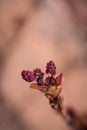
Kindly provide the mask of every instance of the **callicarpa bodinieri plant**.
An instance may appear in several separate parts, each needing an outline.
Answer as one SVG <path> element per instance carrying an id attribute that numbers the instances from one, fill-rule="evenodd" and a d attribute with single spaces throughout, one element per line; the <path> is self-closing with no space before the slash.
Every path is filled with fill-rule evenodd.
<path id="1" fill-rule="evenodd" d="M 60 115 L 69 126 L 75 130 L 87 130 L 87 114 L 79 115 L 81 114 L 79 114 L 71 107 L 64 106 L 64 99 L 61 95 L 62 91 L 62 84 L 63 74 L 64 73 L 56 74 L 56 67 L 55 63 L 51 60 L 46 64 L 46 68 L 45 72 L 41 72 L 43 71 L 39 68 L 36 68 L 33 70 L 32 71 L 28 70 L 23 70 L 21 73 L 22 78 L 26 81 L 30 83 L 30 88 L 38 90 L 44 94 L 48 100 L 50 105 L 52 109 L 57 112 L 59 116 L 60 113 Z"/>

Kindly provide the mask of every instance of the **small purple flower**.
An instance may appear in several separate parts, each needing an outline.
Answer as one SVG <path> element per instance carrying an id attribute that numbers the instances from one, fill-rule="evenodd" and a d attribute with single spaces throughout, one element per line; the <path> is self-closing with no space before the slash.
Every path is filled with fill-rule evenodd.
<path id="1" fill-rule="evenodd" d="M 42 74 L 41 73 L 41 69 L 37 68 L 33 70 L 35 76 L 38 75 Z"/>
<path id="2" fill-rule="evenodd" d="M 24 69 L 21 73 L 23 79 L 27 81 L 28 82 L 33 82 L 35 80 L 34 73 L 31 71 L 25 70 Z"/>
<path id="3" fill-rule="evenodd" d="M 46 74 L 51 74 L 49 75 L 44 78 L 44 74 L 41 70 L 40 68 L 37 68 L 32 71 L 25 70 L 24 69 L 21 73 L 22 78 L 28 82 L 33 82 L 31 85 L 30 84 L 31 88 L 33 88 L 37 89 L 45 93 L 46 94 L 51 95 L 53 97 L 59 96 L 59 95 L 61 91 L 62 90 L 60 84 L 61 86 L 62 78 L 62 72 L 60 75 L 56 76 L 55 77 L 56 73 L 56 67 L 53 61 L 51 60 L 47 63 L 46 70 Z M 36 81 L 34 82 L 32 81 Z"/>
<path id="4" fill-rule="evenodd" d="M 41 69 L 37 68 L 33 70 L 35 77 L 37 78 L 40 77 L 38 78 L 43 78 L 44 74 L 45 73 L 41 72 Z"/>
<path id="5" fill-rule="evenodd" d="M 56 67 L 53 61 L 52 60 L 48 62 L 46 68 L 46 73 L 49 74 L 50 72 L 51 75 L 55 75 L 56 73 Z"/>

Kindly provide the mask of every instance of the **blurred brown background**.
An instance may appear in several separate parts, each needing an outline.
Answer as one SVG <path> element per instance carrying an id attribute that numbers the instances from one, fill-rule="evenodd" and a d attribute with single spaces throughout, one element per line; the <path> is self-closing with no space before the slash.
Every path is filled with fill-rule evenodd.
<path id="1" fill-rule="evenodd" d="M 43 94 L 37 91 L 32 91 L 34 90 L 29 89 L 29 84 L 22 80 L 20 73 L 24 69 L 33 69 L 37 67 L 41 67 L 44 70 L 47 62 L 51 59 L 56 63 L 57 67 L 57 73 L 63 72 L 64 74 L 63 92 L 62 93 L 64 100 L 65 105 L 72 106 L 81 113 L 87 112 L 87 79 L 86 80 L 87 74 L 87 0 L 0 0 L 0 130 L 57 130 L 59 129 L 64 130 L 68 130 L 70 129 L 62 119 L 58 116 L 55 113 L 50 107 L 47 100 Z"/>

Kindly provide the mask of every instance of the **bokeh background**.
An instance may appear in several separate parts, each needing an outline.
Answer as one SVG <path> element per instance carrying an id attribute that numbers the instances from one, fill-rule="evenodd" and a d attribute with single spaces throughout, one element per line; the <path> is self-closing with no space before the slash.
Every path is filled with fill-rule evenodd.
<path id="1" fill-rule="evenodd" d="M 0 130 L 59 130 L 57 129 L 66 130 L 71 130 L 66 124 L 63 119 L 59 116 L 51 109 L 47 100 L 43 94 L 37 91 L 29 89 L 29 84 L 23 81 L 20 74 L 23 69 L 28 69 L 30 70 L 39 67 L 44 70 L 47 62 L 52 59 L 56 63 L 57 67 L 57 73 L 63 72 L 64 76 L 63 89 L 62 94 L 64 98 L 64 104 L 69 106 L 73 106 L 79 113 L 87 112 L 87 100 L 86 102 L 87 96 L 87 0 L 0 0 Z"/>

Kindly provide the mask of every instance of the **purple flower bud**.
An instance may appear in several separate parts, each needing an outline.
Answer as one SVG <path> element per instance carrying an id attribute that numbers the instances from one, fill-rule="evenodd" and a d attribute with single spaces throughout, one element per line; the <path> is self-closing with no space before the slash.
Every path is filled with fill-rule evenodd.
<path id="1" fill-rule="evenodd" d="M 45 84 L 49 86 L 52 85 L 56 85 L 56 81 L 54 77 L 52 76 L 48 76 L 47 78 L 46 76 L 45 83 Z"/>
<path id="2" fill-rule="evenodd" d="M 23 79 L 27 81 L 28 82 L 33 82 L 35 80 L 34 73 L 31 71 L 25 70 L 24 69 L 21 73 Z"/>
<path id="3" fill-rule="evenodd" d="M 50 84 L 52 85 L 56 85 L 56 81 L 54 77 L 51 77 L 50 80 Z"/>
<path id="4" fill-rule="evenodd" d="M 56 73 L 56 67 L 53 61 L 49 61 L 47 64 L 46 68 L 46 72 L 47 74 L 50 73 L 51 75 L 55 75 Z"/>
<path id="5" fill-rule="evenodd" d="M 42 86 L 44 82 L 43 83 L 43 78 L 38 78 L 37 80 L 37 84 L 40 86 Z"/>
<path id="6" fill-rule="evenodd" d="M 37 75 L 41 74 L 41 69 L 37 68 L 33 70 L 34 74 Z"/>
<path id="7" fill-rule="evenodd" d="M 37 77 L 41 78 L 45 75 L 43 74 L 45 73 L 41 72 L 41 69 L 37 68 L 33 70 L 35 77 L 39 78 Z"/>

